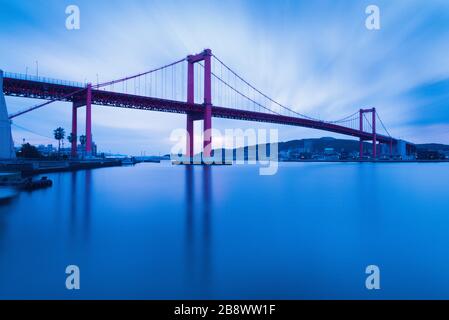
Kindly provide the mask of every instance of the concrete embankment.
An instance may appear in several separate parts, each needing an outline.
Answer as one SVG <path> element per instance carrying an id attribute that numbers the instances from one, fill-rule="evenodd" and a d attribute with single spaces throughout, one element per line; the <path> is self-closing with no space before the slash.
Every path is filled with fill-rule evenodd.
<path id="1" fill-rule="evenodd" d="M 61 172 L 97 168 L 117 166 L 121 166 L 122 164 L 121 160 L 117 159 L 93 159 L 91 160 L 70 160 L 52 161 L 30 160 L 21 160 L 0 162 L 0 172 L 21 172 L 23 176 L 28 176 L 45 173 L 56 172 Z"/>

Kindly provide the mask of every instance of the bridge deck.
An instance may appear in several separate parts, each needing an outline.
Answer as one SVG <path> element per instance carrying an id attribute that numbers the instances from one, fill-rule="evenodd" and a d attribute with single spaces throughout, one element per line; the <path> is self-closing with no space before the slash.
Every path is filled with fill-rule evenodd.
<path id="1" fill-rule="evenodd" d="M 199 118 L 203 111 L 203 104 L 189 104 L 186 102 L 161 99 L 156 98 L 99 90 L 92 90 L 92 104 L 98 105 L 145 110 L 190 114 L 197 114 Z M 312 128 L 347 135 L 367 140 L 373 140 L 373 134 L 368 132 L 364 132 L 354 129 L 325 122 L 260 112 L 240 110 L 217 106 L 213 106 L 212 111 L 212 117 L 272 123 Z M 80 86 L 75 86 L 57 83 L 43 82 L 13 78 L 5 77 L 3 87 L 4 95 L 12 96 L 51 100 L 56 99 L 63 101 L 72 102 L 82 106 L 85 102 L 85 93 L 81 92 L 72 96 L 65 97 L 71 93 L 80 90 Z M 377 134 L 376 137 L 380 143 L 396 143 L 396 139 L 383 135 Z"/>

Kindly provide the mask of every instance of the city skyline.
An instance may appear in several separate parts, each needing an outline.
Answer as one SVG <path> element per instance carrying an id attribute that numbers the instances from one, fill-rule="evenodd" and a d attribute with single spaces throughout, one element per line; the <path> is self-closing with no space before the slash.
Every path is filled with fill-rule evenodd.
<path id="1" fill-rule="evenodd" d="M 90 4 L 84 1 L 77 2 L 81 12 L 81 29 L 69 31 L 65 27 L 65 9 L 68 4 L 50 1 L 46 8 L 30 4 L 0 2 L 2 7 L 0 35 L 6 44 L 14 40 L 15 46 L 2 48 L 0 68 L 6 71 L 35 74 L 39 68 L 39 75 L 78 81 L 102 82 L 149 69 L 210 47 L 216 53 L 242 72 L 246 79 L 278 100 L 299 112 L 322 119 L 337 119 L 366 106 L 375 106 L 394 136 L 418 143 L 430 142 L 449 143 L 446 104 L 449 81 L 449 62 L 443 57 L 449 46 L 444 40 L 447 35 L 448 14 L 442 8 L 449 7 L 440 0 L 424 6 L 415 0 L 405 3 L 377 1 L 381 15 L 381 30 L 366 30 L 365 25 L 367 3 L 321 2 L 321 6 L 303 2 L 287 3 L 267 2 L 260 6 L 258 2 L 234 3 L 203 3 L 187 6 L 181 2 L 152 2 L 144 4 L 139 2 Z M 168 152 L 172 144 L 169 139 L 172 129 L 185 127 L 185 116 L 169 114 L 93 106 L 93 138 L 100 150 L 133 154 Z M 19 127 L 13 125 L 13 137 L 17 145 L 24 139 L 35 144 L 46 144 L 51 142 L 19 128 L 24 127 L 40 134 L 51 136 L 52 129 L 62 125 L 69 133 L 71 108 L 69 103 L 56 103 L 23 116 L 14 121 Z M 279 141 L 322 136 L 340 136 L 309 129 L 279 126 Z M 267 124 L 214 119 L 214 128 L 272 128 Z M 9 114 L 39 102 L 31 100 L 7 97 Z M 419 15 L 412 15 L 417 10 L 421 10 Z M 135 37 L 135 32 L 139 32 L 142 37 Z M 83 123 L 82 112 L 78 122 Z M 297 17 L 288 20 L 289 15 Z"/>

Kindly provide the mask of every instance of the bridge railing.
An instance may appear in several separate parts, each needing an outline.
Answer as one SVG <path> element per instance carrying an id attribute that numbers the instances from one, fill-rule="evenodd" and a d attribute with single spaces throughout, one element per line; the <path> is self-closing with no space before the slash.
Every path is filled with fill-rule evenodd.
<path id="1" fill-rule="evenodd" d="M 14 73 L 8 72 L 4 72 L 4 78 L 10 78 L 14 79 L 31 81 L 45 83 L 60 85 L 76 87 L 82 88 L 86 86 L 85 84 L 80 82 L 63 80 L 52 78 L 35 76 L 26 74 Z"/>

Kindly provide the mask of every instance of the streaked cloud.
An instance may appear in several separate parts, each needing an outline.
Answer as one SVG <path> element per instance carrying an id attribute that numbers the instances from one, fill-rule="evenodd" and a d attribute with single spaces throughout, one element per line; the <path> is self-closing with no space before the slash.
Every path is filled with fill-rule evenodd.
<path id="1" fill-rule="evenodd" d="M 69 31 L 65 30 L 65 5 L 72 4 L 59 1 L 29 2 L 0 0 L 0 40 L 3 45 L 0 54 L 0 68 L 15 72 L 35 72 L 35 61 L 39 61 L 39 74 L 57 78 L 94 82 L 112 79 L 158 66 L 208 47 L 249 81 L 274 98 L 300 112 L 324 119 L 338 119 L 363 107 L 375 105 L 393 135 L 419 142 L 449 142 L 447 134 L 437 134 L 440 128 L 443 133 L 448 123 L 449 115 L 447 94 L 434 88 L 449 78 L 449 3 L 445 1 L 375 1 L 381 11 L 381 31 L 370 31 L 365 28 L 365 8 L 372 1 L 105 1 L 101 2 L 75 1 L 81 10 L 81 31 Z M 172 129 L 185 126 L 185 118 L 178 115 L 94 107 L 94 138 L 102 150 L 121 149 L 128 153 L 138 153 L 142 150 L 157 150 L 167 152 L 170 148 L 168 137 Z M 18 124 L 37 131 L 48 132 L 60 125 L 70 129 L 70 108 L 68 104 L 58 103 L 46 110 L 35 111 L 16 120 Z M 282 140 L 314 136 L 327 136 L 332 134 L 306 129 L 281 127 L 280 136 Z M 270 126 L 262 124 L 213 119 L 218 128 L 230 127 Z M 8 98 L 10 113 L 35 103 L 29 100 Z M 20 140 L 24 132 L 14 131 L 15 140 Z"/>

